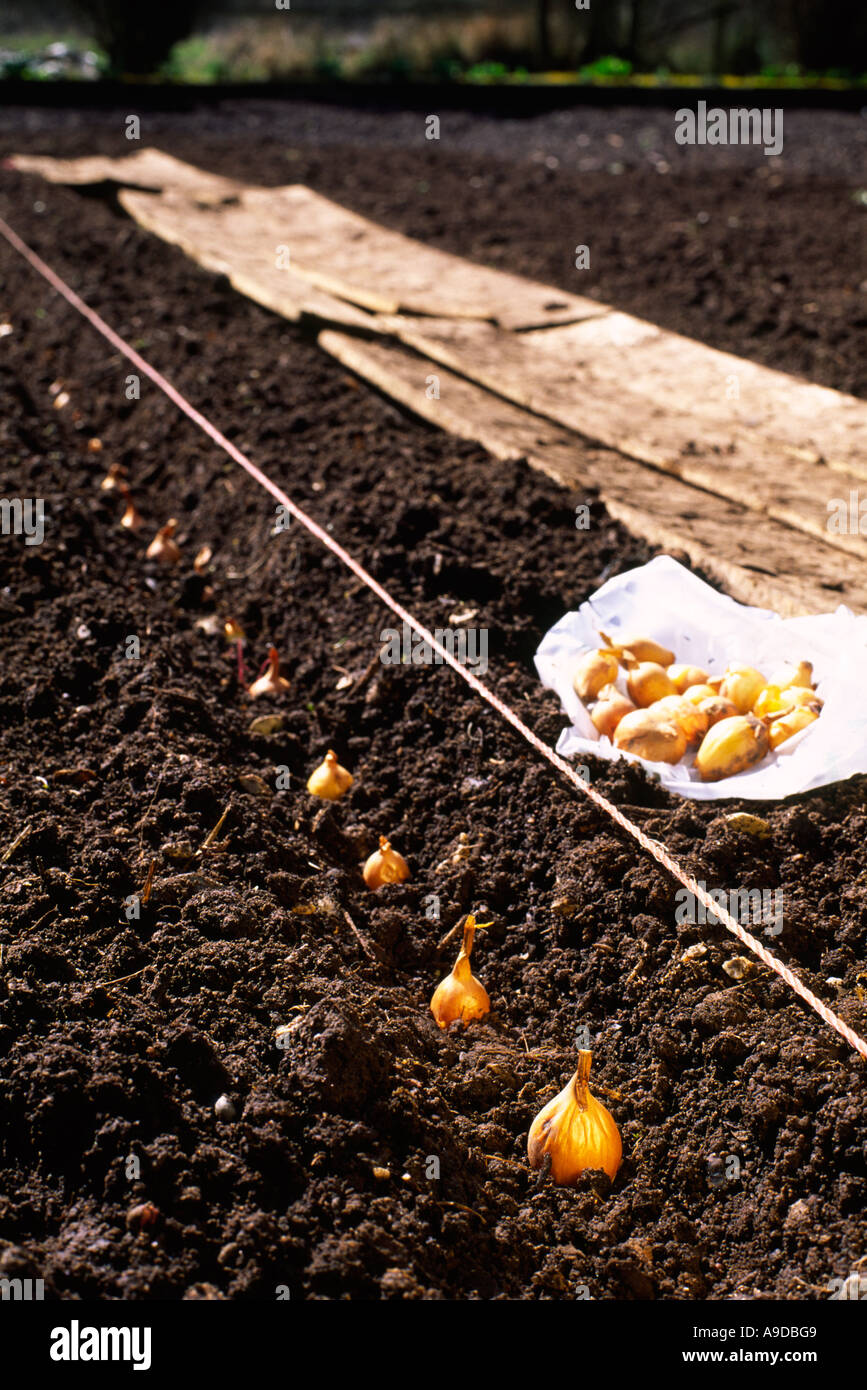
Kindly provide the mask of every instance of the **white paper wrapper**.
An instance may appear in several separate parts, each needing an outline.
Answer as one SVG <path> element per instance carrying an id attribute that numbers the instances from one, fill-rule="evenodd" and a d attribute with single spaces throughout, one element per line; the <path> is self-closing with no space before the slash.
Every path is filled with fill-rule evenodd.
<path id="1" fill-rule="evenodd" d="M 842 604 L 833 614 L 784 619 L 772 611 L 745 606 L 715 591 L 667 555 L 607 581 L 577 612 L 567 613 L 545 636 L 534 658 L 542 683 L 557 693 L 571 725 L 560 736 L 556 750 L 566 758 L 588 753 L 607 759 L 631 757 L 656 773 L 667 789 L 698 801 L 729 798 L 776 800 L 867 771 L 867 617 L 858 617 Z M 600 646 L 600 626 L 613 638 L 640 635 L 650 637 L 674 651 L 676 662 L 698 665 L 714 677 L 733 662 L 755 666 L 768 676 L 784 665 L 811 660 L 818 693 L 825 702 L 820 718 L 780 746 L 756 768 L 714 783 L 703 783 L 691 765 L 691 754 L 680 764 L 651 763 L 623 753 L 597 733 L 588 712 L 572 689 L 572 676 L 579 659 L 587 650 Z M 616 683 L 625 691 L 623 672 Z"/>

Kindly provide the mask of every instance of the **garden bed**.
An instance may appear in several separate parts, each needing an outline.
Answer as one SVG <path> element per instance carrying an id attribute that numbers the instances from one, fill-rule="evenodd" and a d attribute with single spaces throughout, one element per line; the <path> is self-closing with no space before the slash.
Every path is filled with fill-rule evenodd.
<path id="1" fill-rule="evenodd" d="M 274 537 L 270 500 L 145 383 L 139 403 L 124 401 L 125 364 L 5 246 L 0 247 L 5 314 L 15 330 L 0 341 L 3 396 L 1 495 L 45 496 L 50 526 L 42 547 L 3 537 L 0 696 L 0 837 L 3 961 L 0 973 L 1 1273 L 44 1277 L 49 1297 L 242 1297 L 463 1298 L 817 1298 L 862 1255 L 860 1220 L 866 1194 L 863 1062 L 760 966 L 736 983 L 721 968 L 738 950 L 722 929 L 678 921 L 677 885 L 565 786 L 444 668 L 379 665 L 380 634 L 392 618 L 298 526 Z M 646 561 L 653 552 L 609 519 L 596 499 L 570 495 L 542 476 L 409 421 L 323 356 L 305 333 L 263 312 L 95 199 L 54 187 L 33 200 L 34 181 L 7 175 L 0 212 L 115 326 L 432 628 L 461 610 L 490 632 L 490 683 L 551 743 L 563 718 L 530 662 L 541 633 L 610 574 Z M 592 763 L 593 782 L 711 886 L 783 890 L 784 928 L 771 947 L 863 1034 L 867 896 L 858 881 L 865 828 L 865 778 L 768 807 L 769 841 L 736 834 L 723 823 L 726 807 L 680 803 L 631 766 Z M 568 1079 L 582 1028 L 592 1035 L 595 1079 L 623 1132 L 624 1162 L 613 1186 L 587 1174 L 575 1190 L 558 1189 L 526 1167 L 526 1133 L 536 1112 Z M 456 1036 L 439 1034 L 427 1003 L 455 953 L 442 939 L 467 910 L 494 924 L 478 936 L 473 961 L 494 1002 L 490 1020 Z M 292 682 L 282 731 L 255 736 L 232 650 L 198 625 L 212 614 L 244 624 L 252 676 L 274 640 Z M 176 515 L 186 562 L 172 573 L 150 568 L 98 481 L 112 462 L 124 465 L 149 530 Z M 369 894 L 359 865 L 386 832 L 412 865 L 409 883 Z M 303 783 L 328 746 L 357 776 L 350 796 L 332 807 L 311 801 Z M 353 161 L 341 152 L 303 155 L 295 174 L 335 192 Z M 853 390 L 857 373 L 843 335 L 826 341 L 828 384 Z M 776 367 L 819 361 L 810 337 L 781 331 Z M 525 198 L 516 200 L 505 262 L 538 275 L 520 251 Z M 459 185 L 442 160 L 438 241 L 449 241 L 444 201 Z M 156 860 L 152 894 L 136 921 L 124 912 Z M 747 354 L 762 337 L 749 314 L 736 347 Z M 209 575 L 196 575 L 190 560 L 204 544 L 215 551 Z M 576 532 L 574 505 L 591 503 L 592 529 Z M 236 174 L 241 154 L 205 159 L 199 162 Z M 213 1103 L 227 1092 L 237 1118 L 218 1121 Z M 124 657 L 128 635 L 141 637 L 140 661 Z M 58 411 L 48 388 L 57 381 L 71 397 Z M 275 1029 L 295 1022 L 286 1049 L 275 1046 Z M 261 796 L 238 783 L 253 774 L 265 784 Z M 289 767 L 290 788 L 275 790 L 277 768 Z M 221 834 L 201 848 L 228 806 Z"/>

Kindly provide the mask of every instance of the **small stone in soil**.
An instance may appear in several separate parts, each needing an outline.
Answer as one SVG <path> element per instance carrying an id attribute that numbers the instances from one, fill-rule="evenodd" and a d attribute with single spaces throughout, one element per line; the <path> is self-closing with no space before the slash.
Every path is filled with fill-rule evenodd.
<path id="1" fill-rule="evenodd" d="M 681 957 L 682 962 L 699 959 L 708 953 L 708 947 L 703 943 L 699 942 L 688 948 L 684 951 Z"/>
<path id="2" fill-rule="evenodd" d="M 224 1094 L 219 1097 L 215 1103 L 214 1110 L 217 1119 L 223 1122 L 228 1123 L 235 1119 L 236 1113 L 236 1109 L 230 1098 Z"/>
<path id="3" fill-rule="evenodd" d="M 754 970 L 754 963 L 749 959 L 742 956 L 737 956 L 725 962 L 722 967 L 723 971 L 731 978 L 737 980 L 741 980 Z"/>
<path id="4" fill-rule="evenodd" d="M 158 1208 L 151 1201 L 131 1207 L 126 1213 L 126 1225 L 131 1230 L 146 1230 L 152 1228 L 156 1223 L 160 1214 Z"/>

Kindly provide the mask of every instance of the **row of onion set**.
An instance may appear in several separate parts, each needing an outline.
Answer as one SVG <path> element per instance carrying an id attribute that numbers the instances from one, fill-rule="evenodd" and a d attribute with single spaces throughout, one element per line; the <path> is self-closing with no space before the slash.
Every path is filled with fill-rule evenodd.
<path id="1" fill-rule="evenodd" d="M 119 525 L 130 532 L 140 532 L 145 526 L 145 520 L 137 507 L 127 480 L 126 468 L 116 463 L 110 466 L 100 483 L 100 489 L 104 492 L 117 494 L 123 504 L 124 509 L 120 517 Z M 176 566 L 182 562 L 182 552 L 175 537 L 178 529 L 178 520 L 170 517 L 156 532 L 145 551 L 145 559 L 166 566 Z M 197 572 L 203 572 L 212 558 L 211 546 L 202 546 L 192 562 Z M 92 438 L 87 445 L 90 452 L 101 452 L 101 441 Z"/>
<path id="2" fill-rule="evenodd" d="M 368 887 L 374 890 L 386 884 L 404 881 L 411 873 L 405 860 L 382 835 L 377 849 L 367 860 L 363 869 L 363 878 Z M 353 784 L 353 776 L 340 765 L 334 752 L 329 750 L 323 762 L 310 776 L 307 787 L 311 794 L 327 800 L 338 800 Z M 271 645 L 263 672 L 247 687 L 248 696 L 252 699 L 282 697 L 290 688 L 290 681 L 282 673 L 279 652 Z M 139 530 L 144 522 L 134 503 L 126 479 L 126 470 L 115 463 L 101 481 L 102 491 L 118 493 L 126 506 L 120 524 L 129 530 Z M 173 517 L 160 528 L 146 550 L 146 558 L 167 565 L 177 565 L 183 557 L 175 539 L 178 523 Z M 225 639 L 237 647 L 239 680 L 244 681 L 243 645 L 246 639 L 242 625 L 230 617 L 223 623 Z M 194 567 L 202 570 L 211 559 L 210 547 L 205 547 L 196 556 Z"/>
<path id="3" fill-rule="evenodd" d="M 621 750 L 653 762 L 679 763 L 691 749 L 695 751 L 694 765 L 703 781 L 717 781 L 749 769 L 819 717 L 824 702 L 816 693 L 809 661 L 786 667 L 769 678 L 750 665 L 730 664 L 722 676 L 713 676 L 695 665 L 676 663 L 674 653 L 652 639 L 636 637 L 616 643 L 600 631 L 604 646 L 582 656 L 573 675 L 573 688 L 582 701 L 590 706 L 590 717 L 597 731 Z M 616 684 L 622 669 L 625 673 L 626 694 Z"/>
<path id="4" fill-rule="evenodd" d="M 576 1070 L 561 1092 L 540 1111 L 530 1127 L 527 1145 L 528 1158 L 532 1168 L 541 1169 L 550 1160 L 550 1175 L 557 1185 L 574 1185 L 585 1170 L 603 1170 L 613 1180 L 622 1161 L 622 1144 L 618 1128 L 609 1111 L 589 1090 L 591 1051 L 581 1049 Z M 464 923 L 462 944 L 453 969 L 435 990 L 429 1007 L 441 1030 L 459 1022 L 464 1026 L 490 1012 L 490 999 L 484 986 L 472 973 L 470 959 L 477 923 L 471 913 Z M 480 928 L 491 924 L 478 924 Z"/>
<path id="5" fill-rule="evenodd" d="M 621 1164 L 622 1148 L 618 1127 L 608 1110 L 589 1090 L 591 1051 L 579 1050 L 576 1070 L 561 1092 L 540 1111 L 530 1127 L 526 1149 L 531 1168 L 540 1169 L 549 1161 L 551 1179 L 558 1185 L 574 1185 L 585 1170 L 603 1170 L 613 1180 Z M 470 961 L 476 931 L 491 924 L 478 924 L 471 913 L 464 922 L 461 947 L 452 970 L 437 986 L 430 1003 L 431 1014 L 442 1031 L 454 1025 L 464 1027 L 490 1013 L 491 1001 L 486 989 L 472 972 Z M 362 872 L 365 884 L 373 891 L 410 878 L 409 865 L 384 836 L 379 837 L 379 847 L 366 859 Z M 353 775 L 341 765 L 334 751 L 329 749 L 320 765 L 311 774 L 306 786 L 309 794 L 328 801 L 338 801 L 353 786 Z M 271 645 L 265 671 L 247 687 L 249 698 L 279 698 L 290 689 L 290 682 L 282 673 L 278 651 Z M 177 521 L 172 518 L 160 528 L 146 549 L 146 559 L 172 567 L 183 558 L 176 540 Z M 104 491 L 117 491 L 125 505 L 120 525 L 135 532 L 144 525 L 126 482 L 123 468 L 114 465 L 102 481 Z M 239 623 L 230 619 L 224 623 L 224 637 L 237 646 L 239 675 L 243 679 L 242 647 L 246 637 Z M 196 556 L 195 569 L 204 568 L 212 556 L 208 547 Z"/>
<path id="6" fill-rule="evenodd" d="M 585 1170 L 604 1170 L 613 1180 L 621 1164 L 622 1146 L 618 1128 L 608 1109 L 589 1091 L 590 1051 L 580 1050 L 576 1071 L 562 1091 L 539 1112 L 530 1128 L 527 1149 L 531 1168 L 540 1169 L 550 1160 L 550 1174 L 555 1184 L 574 1185 Z M 492 924 L 477 923 L 473 913 L 464 920 L 461 946 L 452 970 L 438 985 L 430 1001 L 430 1010 L 441 1031 L 454 1025 L 464 1027 L 490 1013 L 491 1002 L 486 988 L 473 973 L 470 960 L 476 932 Z M 339 800 L 352 787 L 353 775 L 343 767 L 332 749 L 307 780 L 308 793 L 326 800 Z M 409 866 L 382 836 L 379 848 L 366 861 L 363 871 L 364 882 L 373 890 L 410 877 Z"/>

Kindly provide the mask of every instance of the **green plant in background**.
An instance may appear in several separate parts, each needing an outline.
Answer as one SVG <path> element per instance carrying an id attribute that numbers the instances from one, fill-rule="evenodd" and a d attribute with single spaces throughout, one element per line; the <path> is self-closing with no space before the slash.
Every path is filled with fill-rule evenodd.
<path id="1" fill-rule="evenodd" d="M 579 69 L 581 76 L 589 78 L 600 77 L 625 77 L 631 75 L 634 66 L 629 61 L 613 55 L 605 55 Z"/>
<path id="2" fill-rule="evenodd" d="M 496 82 L 503 79 L 509 71 L 503 63 L 491 62 L 481 62 L 473 65 L 465 71 L 464 76 L 469 82 L 484 83 Z"/>
<path id="3" fill-rule="evenodd" d="M 232 74 L 223 56 L 214 50 L 207 38 L 195 36 L 175 44 L 161 70 L 161 75 L 169 81 L 205 85 L 218 83 L 232 80 Z"/>

